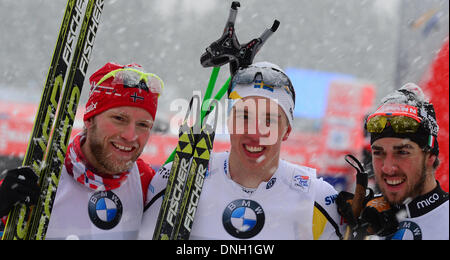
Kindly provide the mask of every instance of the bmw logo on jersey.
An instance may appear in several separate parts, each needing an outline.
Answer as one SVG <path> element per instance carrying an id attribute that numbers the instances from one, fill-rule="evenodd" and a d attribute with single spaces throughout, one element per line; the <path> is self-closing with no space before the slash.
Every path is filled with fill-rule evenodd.
<path id="1" fill-rule="evenodd" d="M 236 238 L 245 239 L 251 238 L 257 235 L 262 229 L 264 225 L 265 219 L 265 215 L 263 210 L 261 206 L 255 201 L 242 199 L 238 199 L 228 204 L 224 211 L 222 220 L 225 230 L 232 236 Z"/>
<path id="2" fill-rule="evenodd" d="M 387 237 L 387 240 L 422 240 L 422 231 L 420 227 L 415 223 L 410 221 L 403 221 L 399 223 L 399 228 L 395 234 L 391 236 Z"/>
<path id="3" fill-rule="evenodd" d="M 93 194 L 89 200 L 88 209 L 89 216 L 92 222 L 97 227 L 104 230 L 109 230 L 113 228 L 120 222 L 122 215 L 123 209 L 121 201 L 117 195 L 110 191 L 100 191 Z"/>

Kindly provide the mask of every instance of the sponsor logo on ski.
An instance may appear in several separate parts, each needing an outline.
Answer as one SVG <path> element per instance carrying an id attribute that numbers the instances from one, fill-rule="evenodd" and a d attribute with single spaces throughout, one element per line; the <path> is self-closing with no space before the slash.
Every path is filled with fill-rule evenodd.
<path id="1" fill-rule="evenodd" d="M 180 170 L 176 180 L 175 179 L 176 183 L 174 185 L 174 190 L 172 198 L 170 202 L 169 210 L 166 219 L 171 226 L 174 227 L 174 221 L 176 218 L 177 213 L 185 181 L 188 173 L 189 167 L 189 160 L 184 159 L 183 157 L 180 163 Z"/>
<path id="2" fill-rule="evenodd" d="M 203 184 L 207 169 L 201 164 L 199 164 L 199 165 L 196 176 L 194 186 L 194 188 L 190 201 L 186 218 L 184 222 L 184 225 L 186 229 L 190 232 L 191 230 L 192 224 L 194 220 L 195 213 L 198 205 Z"/>
<path id="3" fill-rule="evenodd" d="M 63 56 L 62 57 L 67 66 L 69 65 L 70 58 L 73 52 L 73 46 L 76 40 L 76 32 L 77 28 L 82 20 L 82 8 L 84 1 L 77 1 L 77 5 L 75 7 L 75 14 L 68 29 L 69 31 L 69 35 L 68 33 L 66 44 L 63 52 Z"/>
<path id="4" fill-rule="evenodd" d="M 95 2 L 95 6 L 93 12 L 92 18 L 92 22 L 89 26 L 87 34 L 86 41 L 81 58 L 79 68 L 84 77 L 85 76 L 86 76 L 87 69 L 90 58 L 92 51 L 100 19 L 104 3 L 104 0 L 98 0 Z"/>

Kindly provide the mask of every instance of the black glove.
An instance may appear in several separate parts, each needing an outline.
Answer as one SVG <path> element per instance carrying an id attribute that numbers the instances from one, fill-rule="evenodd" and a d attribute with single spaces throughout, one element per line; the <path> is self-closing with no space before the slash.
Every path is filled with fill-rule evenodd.
<path id="1" fill-rule="evenodd" d="M 352 200 L 354 196 L 354 194 L 345 191 L 341 191 L 338 195 L 336 199 L 336 203 L 338 212 L 349 225 L 353 228 L 357 225 L 357 220 L 354 215 L 352 209 Z"/>
<path id="2" fill-rule="evenodd" d="M 340 191 L 336 199 L 336 203 L 338 212 L 349 225 L 353 228 L 358 225 L 359 225 L 359 216 L 354 216 L 352 209 L 352 205 L 354 194 L 344 191 Z M 364 208 L 365 207 L 367 203 L 373 199 L 374 195 L 374 193 L 372 189 L 368 188 L 366 189 L 370 191 L 369 192 L 364 199 L 363 204 Z"/>
<path id="3" fill-rule="evenodd" d="M 356 184 L 361 187 L 360 193 L 357 195 L 361 196 L 360 202 L 363 209 L 367 202 L 373 198 L 373 191 L 369 188 L 367 188 L 368 184 L 368 177 L 367 173 L 362 165 L 357 158 L 350 154 L 345 156 L 346 162 L 356 170 Z M 358 225 L 358 221 L 360 212 L 357 212 L 358 216 L 354 216 L 353 207 L 354 194 L 345 191 L 341 191 L 336 198 L 336 202 L 339 214 L 342 216 L 352 229 L 353 229 Z M 355 188 L 355 192 L 359 191 Z M 369 190 L 369 194 L 367 194 L 367 190 Z"/>
<path id="4" fill-rule="evenodd" d="M 361 222 L 368 224 L 368 230 L 369 234 L 374 234 L 385 237 L 395 233 L 398 229 L 399 223 L 397 219 L 396 214 L 398 210 L 390 206 L 389 203 L 384 200 L 384 197 L 380 196 L 382 197 L 377 197 L 368 202 L 361 215 Z"/>
<path id="5" fill-rule="evenodd" d="M 36 204 L 40 193 L 40 189 L 38 185 L 37 186 L 38 177 L 30 167 L 22 167 L 3 172 L 1 175 L 2 179 L 4 177 L 3 181 L 0 187 L 0 217 L 7 215 L 14 205 L 20 202 L 24 203 L 30 206 Z"/>

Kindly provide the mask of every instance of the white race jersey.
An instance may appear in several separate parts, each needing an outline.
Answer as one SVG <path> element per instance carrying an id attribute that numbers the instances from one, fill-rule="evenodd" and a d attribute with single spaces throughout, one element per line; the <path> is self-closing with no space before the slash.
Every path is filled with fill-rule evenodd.
<path id="1" fill-rule="evenodd" d="M 125 179 L 115 177 L 100 177 L 87 167 L 84 161 L 81 149 L 82 136 L 77 136 L 74 141 L 70 144 L 62 171 L 51 214 L 46 239 L 98 239 L 137 239 L 138 231 L 141 224 L 146 195 L 149 183 L 155 172 L 150 166 L 140 159 L 133 163 Z M 113 181 L 115 179 L 120 181 Z"/>
<path id="2" fill-rule="evenodd" d="M 120 188 L 109 191 L 95 191 L 77 182 L 69 175 L 64 167 L 62 171 L 50 221 L 47 234 L 45 239 L 112 239 L 117 240 L 128 239 L 136 239 L 138 230 L 140 226 L 143 209 L 143 202 L 141 182 L 138 169 L 136 162 L 126 181 Z"/>
<path id="3" fill-rule="evenodd" d="M 298 239 L 339 239 L 344 228 L 341 224 L 341 218 L 337 211 L 335 200 L 337 193 L 331 185 L 321 179 L 316 178 L 316 169 L 295 165 L 281 159 L 277 170 L 269 181 L 261 183 L 257 189 L 248 189 L 236 183 L 230 178 L 228 166 L 229 153 L 212 153 L 209 165 L 192 228 L 190 239 L 215 240 L 248 239 L 269 240 Z M 171 167 L 169 163 L 160 169 L 152 180 L 147 195 L 147 203 L 142 225 L 139 235 L 139 239 L 152 239 Z"/>
<path id="4" fill-rule="evenodd" d="M 403 212 L 403 214 L 397 214 L 399 221 L 398 231 L 393 235 L 384 238 L 390 240 L 449 240 L 449 205 L 448 194 L 443 191 L 439 185 L 435 189 L 425 195 L 421 195 L 400 208 Z"/>

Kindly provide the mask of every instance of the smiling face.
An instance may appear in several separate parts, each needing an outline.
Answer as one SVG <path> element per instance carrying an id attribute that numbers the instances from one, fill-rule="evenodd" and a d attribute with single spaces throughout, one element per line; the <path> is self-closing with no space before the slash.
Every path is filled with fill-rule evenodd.
<path id="1" fill-rule="evenodd" d="M 277 103 L 267 98 L 261 97 L 246 97 L 236 103 L 233 108 L 232 113 L 228 120 L 228 128 L 231 133 L 230 138 L 231 147 L 230 156 L 230 169 L 244 169 L 238 172 L 248 172 L 249 169 L 253 169 L 253 172 L 266 173 L 271 176 L 277 170 L 282 140 L 283 141 L 287 139 L 291 129 L 288 124 L 286 116 Z"/>
<path id="2" fill-rule="evenodd" d="M 372 160 L 377 184 L 387 201 L 393 204 L 400 204 L 408 198 L 413 198 L 430 191 L 435 187 L 436 182 L 432 173 L 432 165 L 436 157 L 425 152 L 414 142 L 407 139 L 395 138 L 382 138 L 375 141 L 372 145 Z"/>
<path id="3" fill-rule="evenodd" d="M 135 107 L 116 107 L 108 110 L 84 122 L 87 129 L 86 141 L 82 146 L 82 150 L 89 163 L 99 172 L 112 175 L 127 171 L 138 158 L 142 152 L 148 140 L 153 123 L 153 118 L 146 110 Z"/>

